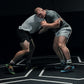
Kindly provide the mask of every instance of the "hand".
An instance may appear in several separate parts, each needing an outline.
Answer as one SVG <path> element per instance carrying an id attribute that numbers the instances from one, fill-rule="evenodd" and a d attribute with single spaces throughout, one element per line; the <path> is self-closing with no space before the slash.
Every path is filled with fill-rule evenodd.
<path id="1" fill-rule="evenodd" d="M 59 19 L 55 20 L 55 24 L 57 24 L 58 28 L 63 20 L 62 18 L 57 18 Z"/>
<path id="2" fill-rule="evenodd" d="M 48 24 L 45 20 L 41 22 L 41 26 L 44 28 L 48 28 L 47 27 Z"/>
<path id="3" fill-rule="evenodd" d="M 60 22 L 64 20 L 61 18 L 60 18 L 56 20 L 59 24 Z"/>

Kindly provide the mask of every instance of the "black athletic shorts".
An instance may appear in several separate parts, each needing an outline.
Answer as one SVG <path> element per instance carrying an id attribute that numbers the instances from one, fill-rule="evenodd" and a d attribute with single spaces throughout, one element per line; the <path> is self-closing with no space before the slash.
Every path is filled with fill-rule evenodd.
<path id="1" fill-rule="evenodd" d="M 29 43 L 30 42 L 32 38 L 29 32 L 27 31 L 22 30 L 18 29 L 17 30 L 16 34 L 17 32 L 17 38 L 19 42 L 24 42 L 26 39 Z"/>

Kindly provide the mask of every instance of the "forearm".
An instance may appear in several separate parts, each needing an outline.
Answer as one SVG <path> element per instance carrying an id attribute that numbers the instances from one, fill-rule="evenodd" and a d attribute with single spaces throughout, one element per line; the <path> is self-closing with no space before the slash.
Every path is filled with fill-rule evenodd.
<path id="1" fill-rule="evenodd" d="M 58 18 L 57 20 L 52 23 L 48 23 L 47 26 L 49 28 L 60 28 L 60 26 L 62 22 L 62 18 Z"/>
<path id="2" fill-rule="evenodd" d="M 57 23 L 48 23 L 47 26 L 48 29 L 55 28 L 59 28 L 60 27 L 60 23 L 55 24 Z"/>
<path id="3" fill-rule="evenodd" d="M 45 28 L 49 29 L 54 28 L 60 28 L 60 23 L 62 22 L 62 18 L 58 18 L 58 19 L 51 23 L 47 23 L 46 21 L 42 21 L 41 24 L 42 27 Z"/>
<path id="4" fill-rule="evenodd" d="M 42 28 L 39 32 L 39 34 L 41 34 L 47 31 L 47 29 L 46 28 Z"/>

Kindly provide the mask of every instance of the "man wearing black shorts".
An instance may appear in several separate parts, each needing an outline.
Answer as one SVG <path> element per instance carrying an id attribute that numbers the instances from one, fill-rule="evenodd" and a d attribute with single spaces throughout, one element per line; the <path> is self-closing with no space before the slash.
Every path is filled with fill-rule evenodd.
<path id="1" fill-rule="evenodd" d="M 18 60 L 19 60 L 24 56 L 26 55 L 28 59 L 27 60 L 29 63 L 31 60 L 31 58 L 34 51 L 35 46 L 32 37 L 31 39 L 31 34 L 35 33 L 36 32 L 41 28 L 40 23 L 42 20 L 43 22 L 43 19 L 38 17 L 35 13 L 34 15 L 30 16 L 29 18 L 25 20 L 23 24 L 20 26 L 19 27 L 17 30 L 17 34 L 20 45 L 22 49 L 23 50 L 18 51 L 15 55 L 13 59 L 11 60 L 9 64 L 6 64 L 6 66 L 8 69 L 8 70 L 11 74 L 15 74 L 13 66 L 14 65 L 16 64 Z"/>

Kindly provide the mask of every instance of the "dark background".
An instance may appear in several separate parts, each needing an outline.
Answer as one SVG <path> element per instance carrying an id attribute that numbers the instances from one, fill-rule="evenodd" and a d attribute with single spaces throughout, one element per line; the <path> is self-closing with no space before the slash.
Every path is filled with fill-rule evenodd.
<path id="1" fill-rule="evenodd" d="M 73 30 L 72 34 L 67 45 L 70 50 L 71 54 L 71 56 L 79 56 L 83 59 L 84 58 L 83 54 L 84 44 L 83 45 L 84 39 L 84 21 L 84 0 L 0 0 L 0 62 L 1 64 L 9 62 L 12 57 L 13 59 L 14 54 L 20 49 L 19 44 L 16 37 L 16 30 L 20 24 L 21 25 L 24 21 L 24 20 L 34 13 L 34 9 L 39 6 L 45 9 L 49 9 L 56 10 L 71 26 Z M 33 35 L 32 36 L 34 39 L 35 45 L 36 43 L 36 48 L 35 52 L 33 56 L 40 56 L 51 55 L 55 55 L 52 48 L 53 38 L 54 36 L 52 32 L 49 32 L 39 35 L 36 33 Z"/>

